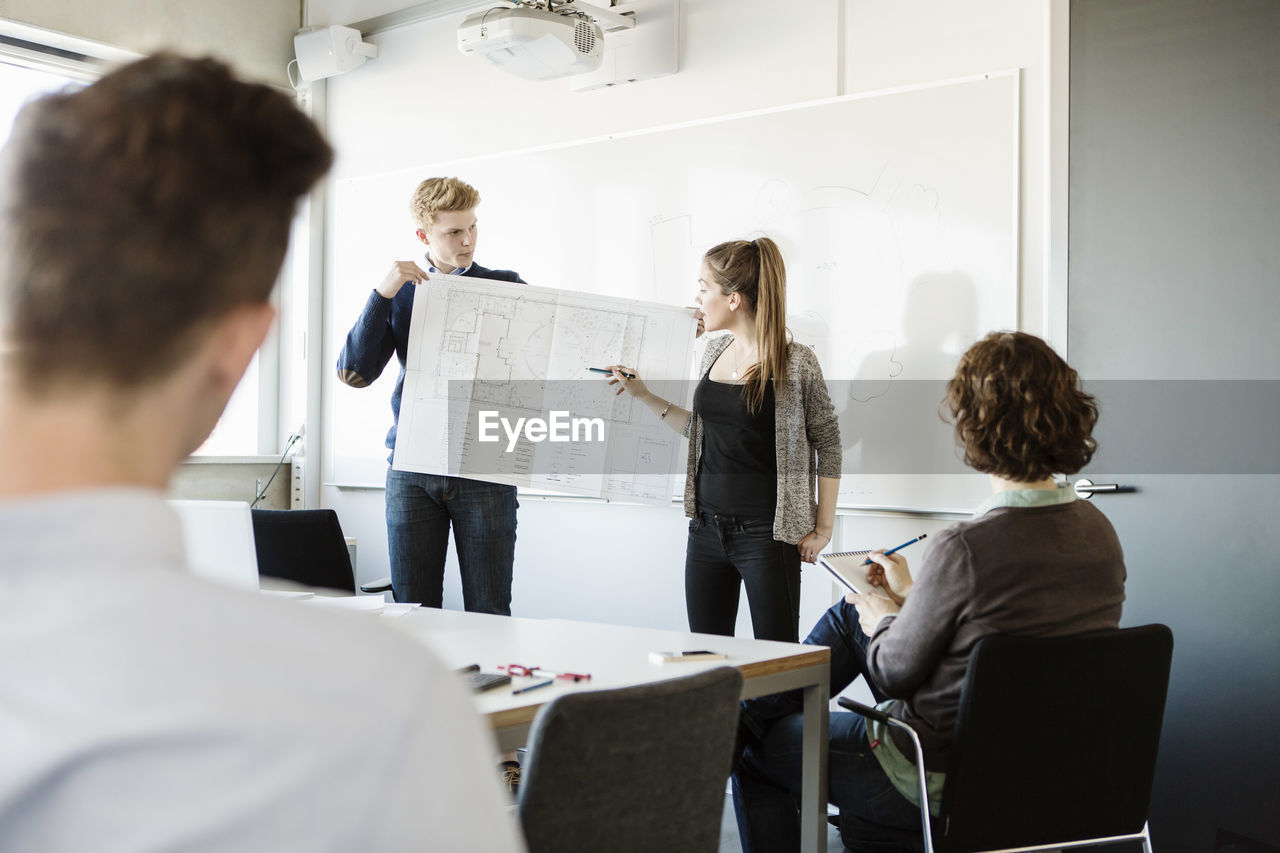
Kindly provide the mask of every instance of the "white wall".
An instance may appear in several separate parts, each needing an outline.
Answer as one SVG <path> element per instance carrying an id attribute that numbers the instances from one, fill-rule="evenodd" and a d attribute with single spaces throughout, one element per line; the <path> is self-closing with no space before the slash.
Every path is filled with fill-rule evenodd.
<path id="1" fill-rule="evenodd" d="M 330 80 L 328 90 L 329 133 L 340 154 L 335 177 L 349 177 L 490 152 L 504 151 L 892 86 L 1017 67 L 1022 69 L 1021 328 L 1043 334 L 1047 255 L 1047 143 L 1050 0 L 903 0 L 810 0 L 781 4 L 773 0 L 683 0 L 681 70 L 675 76 L 576 95 L 562 82 L 528 84 L 457 53 L 454 36 L 461 14 L 389 31 L 372 39 L 381 45 L 382 56 L 350 74 Z M 682 571 L 686 527 L 680 507 L 653 508 L 527 499 L 520 509 L 513 611 L 518 615 L 579 618 L 678 628 L 684 626 Z M 338 510 L 346 533 L 360 538 L 358 575 L 362 581 L 388 573 L 382 491 L 323 487 L 321 502 Z M 941 525 L 942 521 L 865 514 L 846 521 L 844 547 L 887 545 Z M 308 24 L 346 23 L 389 11 L 386 0 L 313 2 L 307 7 Z M 831 587 L 819 570 L 806 570 L 802 606 L 802 632 L 831 598 Z M 482 263 L 519 267 L 518 259 L 504 257 L 500 246 L 479 246 Z M 460 607 L 460 589 L 451 560 L 445 606 Z M 569 239 L 590 240 L 590 223 L 568 223 Z"/>
<path id="2" fill-rule="evenodd" d="M 285 65 L 293 58 L 292 38 L 301 21 L 301 0 L 115 0 L 0 0 L 0 17 L 142 53 L 166 48 L 192 54 L 211 54 L 234 66 L 242 75 L 286 87 Z"/>
<path id="3" fill-rule="evenodd" d="M 1051 13 L 1061 4 L 1047 0 L 961 0 L 899 0 L 889 3 L 872 0 L 849 0 L 845 31 L 845 83 L 848 92 L 866 91 L 1009 68 L 1022 68 L 1020 203 L 1020 329 L 1040 335 L 1049 334 L 1045 319 L 1048 256 L 1046 211 L 1049 171 L 1048 144 Z M 1065 37 L 1065 27 L 1053 32 L 1054 37 Z"/>

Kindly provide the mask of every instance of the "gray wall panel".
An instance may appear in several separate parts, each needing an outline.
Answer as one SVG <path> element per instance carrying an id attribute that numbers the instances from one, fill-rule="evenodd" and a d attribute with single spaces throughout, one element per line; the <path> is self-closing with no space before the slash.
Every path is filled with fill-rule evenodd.
<path id="1" fill-rule="evenodd" d="M 1276 379 L 1280 372 L 1280 4 L 1271 0 L 1073 0 L 1071 10 L 1069 277 L 1069 358 L 1088 380 Z M 1165 622 L 1175 631 L 1174 667 L 1151 817 L 1153 840 L 1161 852 L 1228 849 L 1228 834 L 1257 841 L 1259 850 L 1280 848 L 1280 814 L 1269 802 L 1280 787 L 1280 663 L 1280 620 L 1280 477 L 1274 474 L 1280 446 L 1274 417 L 1259 423 L 1250 452 L 1269 475 L 1241 474 L 1240 446 L 1227 440 L 1233 419 L 1249 417 L 1255 406 L 1205 404 L 1246 386 L 1187 396 L 1187 411 L 1174 404 L 1160 420 L 1123 435 L 1137 400 L 1160 383 L 1136 384 L 1128 398 L 1104 406 L 1098 434 L 1112 436 L 1111 462 L 1123 464 L 1125 444 L 1166 459 L 1175 452 L 1198 457 L 1170 471 L 1222 472 L 1198 475 L 1110 467 L 1106 450 L 1086 473 L 1092 480 L 1138 486 L 1137 493 L 1095 497 L 1122 537 L 1129 571 L 1125 624 Z M 1268 412 L 1275 401 L 1257 401 Z"/>

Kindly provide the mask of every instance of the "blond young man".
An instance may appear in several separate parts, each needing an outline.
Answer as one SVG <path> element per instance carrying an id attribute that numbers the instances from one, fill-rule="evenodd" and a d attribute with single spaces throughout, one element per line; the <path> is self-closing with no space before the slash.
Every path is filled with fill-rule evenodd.
<path id="1" fill-rule="evenodd" d="M 386 516 L 394 599 L 441 608 L 449 532 L 452 525 L 466 611 L 509 615 L 518 508 L 516 487 L 467 478 L 399 471 L 388 467 L 386 479 Z M 411 316 L 417 287 L 431 274 L 455 275 L 524 283 L 516 271 L 487 269 L 474 262 L 479 192 L 456 177 L 434 177 L 421 182 L 411 198 L 410 211 L 417 225 L 416 238 L 428 249 L 422 265 L 412 260 L 397 261 L 374 289 L 349 334 L 336 364 L 340 380 L 356 388 L 367 386 L 379 376 L 394 354 L 401 365 L 391 400 L 393 420 L 385 445 L 394 451 L 399 416 Z"/>
<path id="2" fill-rule="evenodd" d="M 276 89 L 239 82 L 218 62 L 161 55 L 122 68 L 81 91 L 51 95 L 25 107 L 0 158 L 0 756 L 0 848 L 7 851 L 160 850 L 204 851 L 522 850 L 517 829 L 502 817 L 501 793 L 490 762 L 495 745 L 460 683 L 421 645 L 378 624 L 211 584 L 187 572 L 178 520 L 163 498 L 172 470 L 208 435 L 274 318 L 268 297 L 281 263 L 296 202 L 328 168 L 332 153 L 315 126 Z"/>

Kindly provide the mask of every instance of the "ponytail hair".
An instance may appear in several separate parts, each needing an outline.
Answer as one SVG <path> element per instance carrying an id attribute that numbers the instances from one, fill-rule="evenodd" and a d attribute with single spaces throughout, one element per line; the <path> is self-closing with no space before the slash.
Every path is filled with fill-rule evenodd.
<path id="1" fill-rule="evenodd" d="M 756 316 L 756 345 L 760 360 L 746 372 L 743 393 L 753 414 L 760 410 L 771 382 L 775 385 L 775 395 L 785 393 L 785 382 L 777 382 L 785 377 L 787 364 L 786 295 L 786 279 L 784 262 L 776 243 L 766 236 L 751 241 L 739 240 L 721 243 L 709 249 L 704 258 L 715 282 L 724 294 L 739 293 Z"/>

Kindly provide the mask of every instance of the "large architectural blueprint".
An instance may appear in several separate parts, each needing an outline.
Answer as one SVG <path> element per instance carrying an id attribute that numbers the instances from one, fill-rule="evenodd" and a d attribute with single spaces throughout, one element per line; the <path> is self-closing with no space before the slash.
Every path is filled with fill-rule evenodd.
<path id="1" fill-rule="evenodd" d="M 656 394 L 686 407 L 696 324 L 693 310 L 648 302 L 473 278 L 431 276 L 415 294 L 393 467 L 402 470 L 467 477 L 536 489 L 643 503 L 670 502 L 674 475 L 685 470 L 680 436 L 628 394 L 616 395 L 604 376 L 587 370 L 621 363 L 636 369 Z"/>

